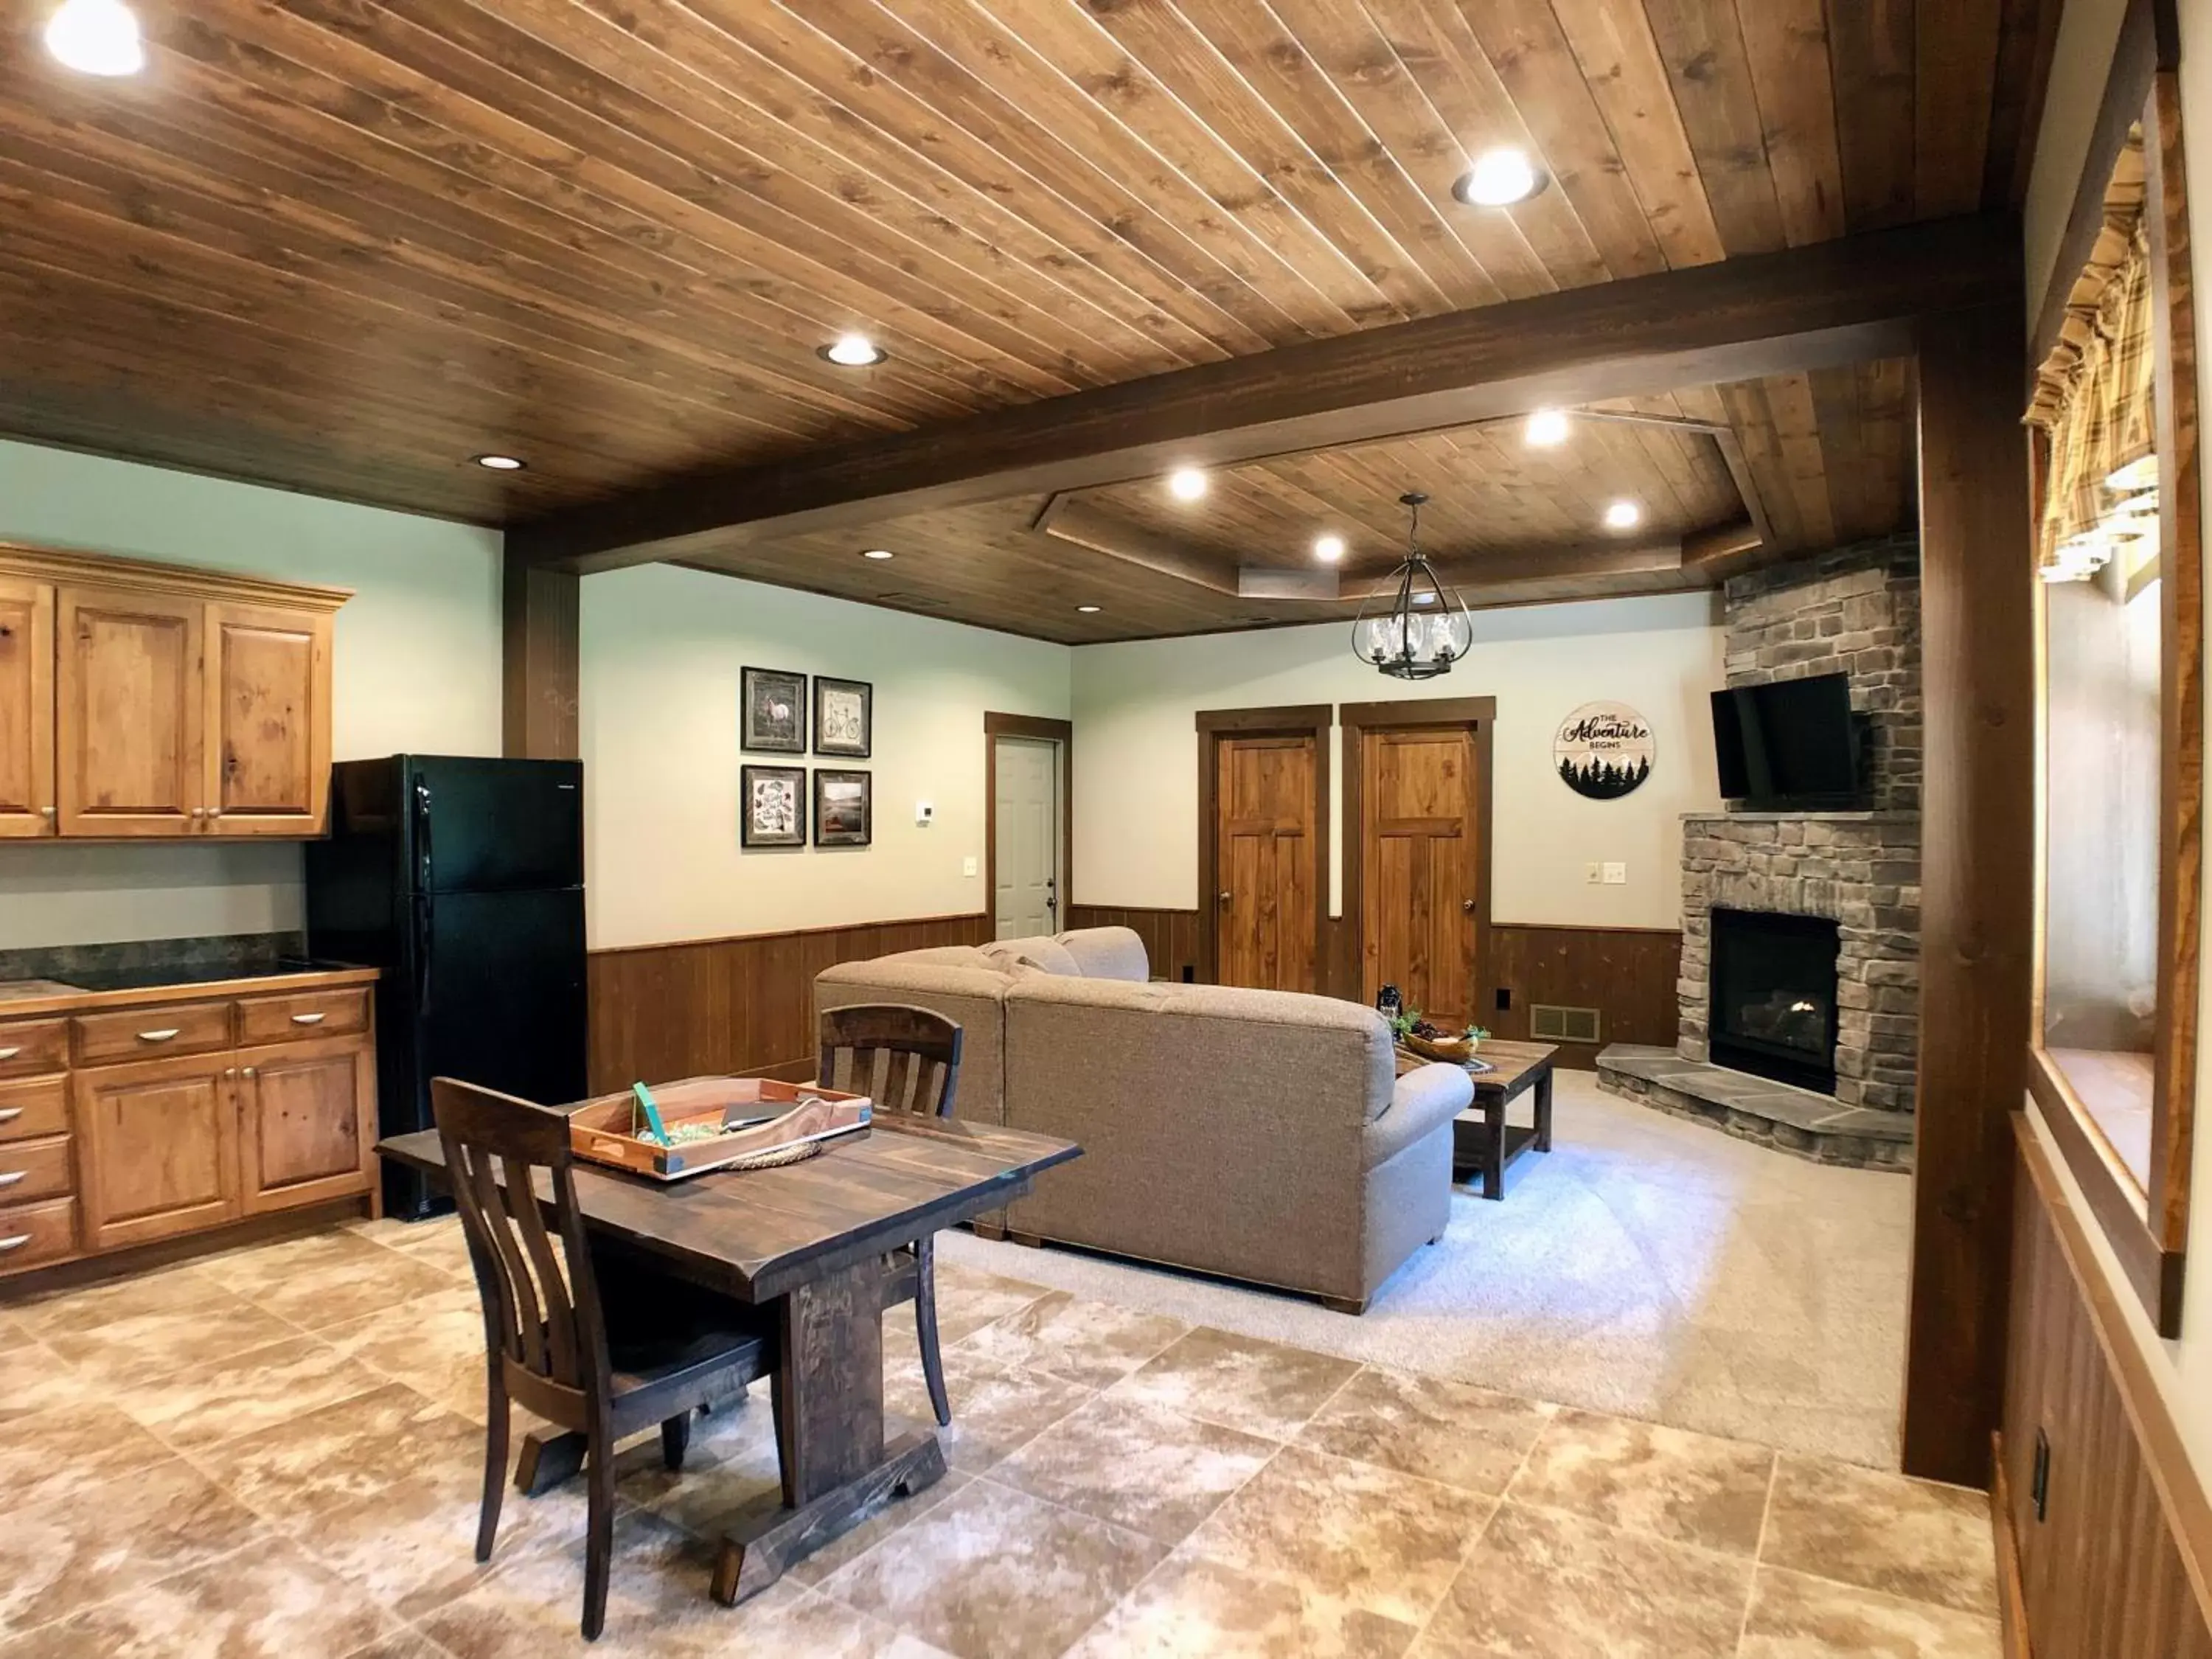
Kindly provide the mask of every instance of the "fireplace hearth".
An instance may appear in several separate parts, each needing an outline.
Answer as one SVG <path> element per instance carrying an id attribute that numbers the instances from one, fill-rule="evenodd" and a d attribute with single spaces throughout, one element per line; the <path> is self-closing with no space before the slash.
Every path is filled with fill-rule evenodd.
<path id="1" fill-rule="evenodd" d="M 1717 908 L 1711 913 L 1711 957 L 1708 1046 L 1711 1062 L 1826 1094 L 1835 1092 L 1839 929 L 1832 919 Z"/>

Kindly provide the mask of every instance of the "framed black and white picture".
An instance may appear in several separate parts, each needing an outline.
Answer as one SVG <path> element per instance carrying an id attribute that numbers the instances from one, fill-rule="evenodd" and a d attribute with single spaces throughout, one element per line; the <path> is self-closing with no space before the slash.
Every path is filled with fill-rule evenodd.
<path id="1" fill-rule="evenodd" d="M 748 765 L 741 767 L 741 845 L 746 848 L 806 845 L 805 803 L 806 773 L 803 768 Z"/>
<path id="2" fill-rule="evenodd" d="M 866 771 L 817 769 L 813 774 L 814 844 L 817 847 L 866 847 L 872 843 L 872 774 Z"/>
<path id="3" fill-rule="evenodd" d="M 807 678 L 802 673 L 746 666 L 741 671 L 741 749 L 752 751 L 803 754 L 806 751 Z"/>
<path id="4" fill-rule="evenodd" d="M 868 683 L 817 676 L 814 678 L 814 752 L 818 755 L 864 758 L 871 757 L 872 734 L 872 686 Z"/>
<path id="5" fill-rule="evenodd" d="M 1601 800 L 1618 799 L 1635 791 L 1650 775 L 1655 761 L 1655 744 L 1650 725 L 1632 708 L 1616 702 L 1595 702 L 1574 708 L 1560 724 L 1554 736 L 1554 761 L 1562 781 L 1578 795 Z"/>

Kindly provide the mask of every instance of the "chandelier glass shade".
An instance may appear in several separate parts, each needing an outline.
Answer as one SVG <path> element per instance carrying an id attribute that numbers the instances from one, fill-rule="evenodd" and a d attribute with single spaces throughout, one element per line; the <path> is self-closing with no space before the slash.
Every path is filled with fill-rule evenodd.
<path id="1" fill-rule="evenodd" d="M 1472 643 L 1472 617 L 1457 594 L 1443 584 L 1419 546 L 1419 513 L 1427 496 L 1413 491 L 1401 497 L 1411 517 L 1407 556 L 1365 601 L 1353 629 L 1353 649 L 1359 660 L 1392 678 L 1419 681 L 1448 673 L 1455 661 L 1468 653 Z"/>

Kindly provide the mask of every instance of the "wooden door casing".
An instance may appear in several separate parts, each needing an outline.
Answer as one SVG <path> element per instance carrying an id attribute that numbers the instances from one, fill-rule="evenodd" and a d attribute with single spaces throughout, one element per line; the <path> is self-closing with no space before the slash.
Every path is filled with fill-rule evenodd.
<path id="1" fill-rule="evenodd" d="M 52 836 L 58 829 L 54 783 L 53 585 L 39 580 L 0 575 L 0 837 Z"/>
<path id="2" fill-rule="evenodd" d="M 1217 747 L 1215 916 L 1217 981 L 1222 984 L 1305 992 L 1317 989 L 1315 939 L 1320 896 L 1316 890 L 1315 777 L 1324 761 L 1312 735 L 1237 735 L 1222 738 Z"/>
<path id="3" fill-rule="evenodd" d="M 1383 982 L 1396 984 L 1406 1004 L 1443 1023 L 1479 1023 L 1476 927 L 1483 823 L 1480 823 L 1479 759 L 1473 730 L 1463 725 L 1399 730 L 1360 728 L 1356 761 L 1361 769 L 1358 856 L 1362 860 L 1362 997 L 1371 1004 Z"/>
<path id="4" fill-rule="evenodd" d="M 372 1040 L 363 1035 L 242 1049 L 235 1056 L 238 1065 L 240 1191 L 247 1214 L 291 1207 L 365 1192 L 374 1176 L 376 1126 Z"/>
<path id="5" fill-rule="evenodd" d="M 330 765 L 332 617 L 325 611 L 217 603 L 207 606 L 205 830 L 216 834 L 298 836 L 318 833 L 324 825 Z"/>
<path id="6" fill-rule="evenodd" d="M 237 1105 L 233 1055 L 226 1052 L 81 1070 L 71 1075 L 73 1119 L 79 1142 L 81 1195 L 85 1211 L 85 1243 L 96 1250 L 140 1243 L 221 1224 L 242 1214 L 237 1141 Z"/>
<path id="7" fill-rule="evenodd" d="M 194 833 L 204 819 L 203 733 L 204 601 L 192 597 L 64 584 L 57 590 L 56 737 L 59 827 L 64 835 L 106 836 L 178 836 Z"/>

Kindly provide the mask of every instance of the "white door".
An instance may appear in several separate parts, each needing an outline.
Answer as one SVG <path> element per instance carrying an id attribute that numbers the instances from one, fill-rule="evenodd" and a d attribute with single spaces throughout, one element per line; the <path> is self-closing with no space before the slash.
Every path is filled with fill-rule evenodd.
<path id="1" fill-rule="evenodd" d="M 1060 744 L 1048 740 L 1003 736 L 997 738 L 994 906 L 996 939 L 1006 939 L 1056 933 L 1061 930 L 1059 859 L 1061 842 L 1059 783 Z"/>

